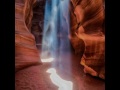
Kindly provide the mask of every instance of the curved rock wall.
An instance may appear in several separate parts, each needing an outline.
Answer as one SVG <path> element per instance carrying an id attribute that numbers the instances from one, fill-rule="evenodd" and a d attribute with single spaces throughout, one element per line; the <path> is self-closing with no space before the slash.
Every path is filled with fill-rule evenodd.
<path id="1" fill-rule="evenodd" d="M 101 77 L 99 78 L 105 79 L 105 39 L 104 18 L 105 20 L 104 11 L 104 0 L 71 0 L 71 32 L 70 39 L 73 46 L 75 50 L 79 55 L 82 49 L 83 53 L 84 51 L 80 64 L 82 64 L 84 67 L 84 72 L 87 73 L 92 74 L 90 75 Z"/>
<path id="2" fill-rule="evenodd" d="M 32 10 L 33 6 L 36 1 L 37 0 L 15 0 L 15 71 L 17 71 L 26 67 L 37 64 L 40 64 L 40 58 L 39 53 L 36 47 L 36 44 L 34 36 L 31 33 L 31 29 L 30 31 L 31 25 L 31 20 L 33 15 L 33 11 Z"/>

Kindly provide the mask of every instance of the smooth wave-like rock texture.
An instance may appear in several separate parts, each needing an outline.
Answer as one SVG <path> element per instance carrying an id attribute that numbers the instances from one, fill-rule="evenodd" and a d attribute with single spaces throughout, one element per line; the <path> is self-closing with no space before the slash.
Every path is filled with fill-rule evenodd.
<path id="1" fill-rule="evenodd" d="M 83 56 L 80 63 L 84 66 L 84 72 L 87 73 L 91 74 L 93 76 L 97 76 L 103 79 L 105 79 L 105 37 L 104 20 L 105 19 L 104 12 L 105 11 L 104 4 L 104 0 L 71 0 L 71 19 L 71 32 L 70 39 L 73 46 L 73 47 L 78 54 L 80 54 L 81 50 L 84 51 Z M 80 47 L 84 47 L 85 45 L 85 49 L 83 50 L 81 49 L 84 49 Z"/>
<path id="2" fill-rule="evenodd" d="M 32 65 L 40 64 L 41 62 L 38 50 L 37 49 L 35 39 L 31 32 L 31 21 L 33 16 L 33 12 L 32 10 L 33 6 L 36 1 L 37 0 L 15 0 L 15 71 L 19 71 L 19 70 Z"/>

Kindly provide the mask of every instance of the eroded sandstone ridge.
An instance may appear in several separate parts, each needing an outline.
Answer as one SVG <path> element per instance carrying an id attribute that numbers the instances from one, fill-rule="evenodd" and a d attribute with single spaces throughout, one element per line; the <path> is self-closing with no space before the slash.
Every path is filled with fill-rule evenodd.
<path id="1" fill-rule="evenodd" d="M 39 53 L 36 47 L 36 44 L 34 36 L 31 33 L 31 23 L 32 25 L 31 21 L 33 16 L 33 10 L 32 10 L 34 5 L 35 5 L 36 0 L 15 0 L 15 71 L 17 71 L 23 68 L 27 67 L 31 65 L 40 64 L 40 58 Z"/>
<path id="2" fill-rule="evenodd" d="M 72 44 L 74 48 L 76 53 L 80 55 L 82 49 L 82 52 L 84 52 L 81 60 L 80 63 L 81 64 L 84 66 L 84 72 L 87 73 L 91 74 L 93 76 L 97 76 L 103 79 L 105 79 L 105 37 L 104 20 L 105 16 L 104 15 L 104 0 L 71 0 L 71 6 L 70 10 L 71 20 L 71 32 L 70 39 Z"/>

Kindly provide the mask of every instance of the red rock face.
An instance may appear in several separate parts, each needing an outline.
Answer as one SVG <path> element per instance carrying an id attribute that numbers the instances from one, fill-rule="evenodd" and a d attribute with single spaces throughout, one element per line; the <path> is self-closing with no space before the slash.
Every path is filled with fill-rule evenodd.
<path id="1" fill-rule="evenodd" d="M 84 66 L 84 72 L 87 73 L 88 73 L 94 76 L 98 76 L 103 79 L 105 79 L 105 38 L 104 31 L 105 33 L 104 24 L 104 17 L 105 19 L 104 12 L 104 4 L 103 0 L 71 0 L 72 3 L 71 4 L 72 9 L 71 10 L 71 32 L 70 39 L 74 49 L 76 50 L 74 51 L 80 54 L 80 53 L 83 48 L 82 47 L 80 51 L 77 47 L 79 47 L 79 48 L 85 45 L 84 53 L 80 63 Z M 78 45 L 78 42 L 79 44 L 81 39 L 84 42 Z M 75 37 L 76 39 L 76 40 L 74 39 Z"/>
<path id="2" fill-rule="evenodd" d="M 15 71 L 17 71 L 23 68 L 36 64 L 40 64 L 40 58 L 39 53 L 36 47 L 36 44 L 34 36 L 32 35 L 30 31 L 31 25 L 31 20 L 33 15 L 32 10 L 34 4 L 36 0 L 16 0 L 15 3 Z"/>
<path id="3" fill-rule="evenodd" d="M 75 12 L 74 9 L 74 8 L 77 4 L 79 1 L 77 0 L 71 0 L 70 7 L 70 34 L 69 38 L 72 45 L 75 51 L 75 54 L 82 55 L 82 53 L 84 50 L 84 45 L 83 40 L 78 38 L 75 34 L 75 31 L 78 30 L 78 25 L 77 21 L 78 21 L 74 12 Z M 81 49 L 81 47 L 82 47 L 82 48 Z"/>

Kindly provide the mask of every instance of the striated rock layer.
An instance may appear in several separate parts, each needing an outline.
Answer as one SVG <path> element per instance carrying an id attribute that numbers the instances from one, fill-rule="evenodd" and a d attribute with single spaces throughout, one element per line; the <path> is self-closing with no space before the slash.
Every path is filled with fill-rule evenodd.
<path id="1" fill-rule="evenodd" d="M 105 54 L 105 46 L 104 48 L 105 41 L 105 37 L 104 32 L 105 34 L 104 23 L 104 4 L 103 0 L 71 0 L 70 5 L 70 15 L 71 19 L 70 26 L 70 31 L 71 33 L 69 37 L 72 45 L 74 49 L 76 54 L 81 55 L 83 55 L 81 60 L 80 63 L 81 64 L 84 66 L 84 72 L 87 73 L 88 73 L 94 76 L 98 76 L 103 79 L 105 79 L 105 58 L 104 60 Z M 45 1 L 41 0 L 37 0 L 39 1 L 39 4 L 35 4 L 36 0 L 15 0 L 15 70 L 17 71 L 26 67 L 33 65 L 40 64 L 40 60 L 39 53 L 36 47 L 36 43 L 41 46 L 41 42 L 38 42 L 36 41 L 40 41 L 42 38 L 43 21 L 44 17 L 43 18 L 44 7 Z M 34 17 L 32 20 L 33 14 L 33 10 L 32 10 L 35 5 L 38 5 L 37 8 L 34 8 Z M 30 33 L 32 32 L 34 35 L 34 36 Z M 35 35 L 35 39 L 34 37 Z"/>
<path id="2" fill-rule="evenodd" d="M 97 76 L 103 79 L 105 79 L 105 39 L 104 18 L 105 18 L 104 13 L 104 0 L 71 0 L 71 6 L 70 10 L 71 20 L 71 32 L 70 39 L 74 49 L 77 54 L 81 54 L 81 50 L 82 51 L 84 52 L 81 60 L 80 63 L 81 64 L 84 66 L 84 72 L 87 73 L 91 74 L 93 76 Z"/>
<path id="3" fill-rule="evenodd" d="M 31 33 L 31 21 L 33 14 L 33 13 L 32 9 L 34 4 L 35 4 L 36 0 L 15 0 L 15 71 L 17 71 L 26 67 L 33 65 L 40 64 L 40 58 L 39 53 L 36 47 L 36 44 L 34 36 Z"/>

